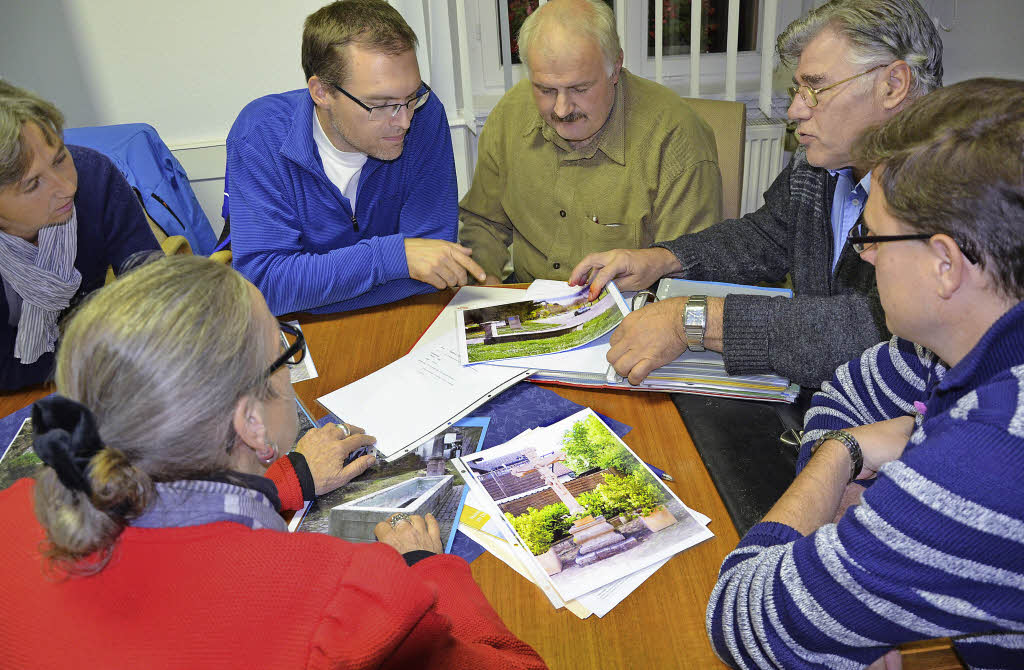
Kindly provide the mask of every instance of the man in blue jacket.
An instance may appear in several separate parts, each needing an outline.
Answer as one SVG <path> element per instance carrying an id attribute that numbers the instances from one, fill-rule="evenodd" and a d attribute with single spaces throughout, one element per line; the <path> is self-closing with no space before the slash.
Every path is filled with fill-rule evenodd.
<path id="1" fill-rule="evenodd" d="M 450 132 L 444 108 L 420 77 L 414 48 L 418 39 L 399 13 L 381 0 L 346 0 L 325 6 L 305 19 L 301 57 L 308 88 L 262 97 L 244 107 L 227 138 L 227 167 L 234 266 L 260 289 L 274 314 L 296 311 L 323 313 L 355 309 L 402 299 L 411 295 L 468 283 L 470 275 L 482 281 L 487 275 L 470 257 L 471 250 L 455 243 L 457 232 L 457 191 Z"/>

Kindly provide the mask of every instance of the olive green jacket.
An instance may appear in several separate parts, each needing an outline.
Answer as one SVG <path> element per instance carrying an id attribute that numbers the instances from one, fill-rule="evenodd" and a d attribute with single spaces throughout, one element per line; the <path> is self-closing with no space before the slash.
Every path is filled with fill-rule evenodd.
<path id="1" fill-rule="evenodd" d="M 515 276 L 520 282 L 541 278 L 566 280 L 574 266 L 588 253 L 621 248 L 642 248 L 705 228 L 721 219 L 721 181 L 713 132 L 680 97 L 670 89 L 622 70 L 616 89 L 613 109 L 596 142 L 582 152 L 575 151 L 542 119 L 533 100 L 530 81 L 525 79 L 509 90 L 488 117 L 479 139 L 477 164 L 471 188 L 460 204 L 460 243 L 473 248 L 473 257 L 488 273 L 499 277 L 511 254 Z"/>

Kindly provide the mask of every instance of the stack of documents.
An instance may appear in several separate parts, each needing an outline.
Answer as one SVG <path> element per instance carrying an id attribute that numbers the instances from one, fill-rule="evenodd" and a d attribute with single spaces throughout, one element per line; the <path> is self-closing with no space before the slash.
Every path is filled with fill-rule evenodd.
<path id="1" fill-rule="evenodd" d="M 714 536 L 707 528 L 710 518 L 688 509 L 590 409 L 584 409 L 550 426 L 526 431 L 504 444 L 451 461 L 469 488 L 458 529 L 538 586 L 556 608 L 565 607 L 582 618 L 607 613 L 675 554 Z"/>
<path id="2" fill-rule="evenodd" d="M 477 305 L 483 294 L 487 303 L 506 298 L 505 289 L 463 288 L 410 352 L 402 358 L 351 384 L 318 398 L 318 402 L 334 415 L 347 422 L 362 427 L 367 433 L 376 437 L 378 456 L 389 462 L 397 459 L 468 414 L 477 407 L 530 374 L 532 370 L 485 365 L 466 367 L 461 364 L 457 347 L 454 310 L 463 305 Z"/>
<path id="3" fill-rule="evenodd" d="M 696 352 L 686 351 L 675 360 L 653 371 L 642 383 L 634 386 L 617 374 L 607 361 L 606 356 L 610 347 L 611 332 L 584 345 L 564 352 L 491 361 L 489 364 L 535 370 L 530 380 L 571 385 L 669 392 L 680 392 L 771 401 L 794 402 L 800 387 L 777 375 L 753 375 L 735 376 L 727 374 L 721 354 L 712 351 Z M 731 293 L 791 297 L 791 291 L 785 290 L 728 284 L 670 279 L 664 279 L 658 284 L 657 299 L 691 295 L 724 296 Z M 524 292 L 524 296 L 534 297 L 565 291 L 565 283 L 537 280 Z M 625 294 L 622 302 L 629 303 L 630 294 Z M 608 287 L 617 293 L 612 283 Z"/>
<path id="4" fill-rule="evenodd" d="M 775 375 L 729 376 L 720 353 L 685 351 L 678 359 L 652 372 L 641 384 L 634 386 L 616 374 L 606 360 L 612 331 L 628 312 L 629 294 L 621 295 L 613 283 L 593 302 L 586 300 L 586 289 L 573 288 L 562 282 L 537 280 L 527 289 L 463 286 L 407 355 L 362 379 L 317 399 L 327 410 L 344 421 L 358 425 L 377 438 L 379 457 L 392 462 L 521 379 L 583 386 L 691 393 L 761 400 L 793 402 L 800 388 Z M 729 293 L 751 293 L 790 297 L 788 290 L 666 279 L 659 284 L 658 299 L 693 294 L 723 296 Z M 519 353 L 546 349 L 557 353 L 521 356 Z M 507 349 L 506 358 L 490 358 L 494 350 Z M 543 331 L 553 331 L 555 335 L 536 337 Z M 403 421 L 393 420 L 399 410 Z"/>

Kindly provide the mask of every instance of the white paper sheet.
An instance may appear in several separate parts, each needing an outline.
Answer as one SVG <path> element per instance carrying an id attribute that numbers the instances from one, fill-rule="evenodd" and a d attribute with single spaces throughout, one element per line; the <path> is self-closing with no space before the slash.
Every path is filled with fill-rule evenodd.
<path id="1" fill-rule="evenodd" d="M 562 600 L 572 600 L 643 570 L 713 536 L 704 523 L 693 514 L 663 482 L 651 475 L 651 482 L 661 490 L 667 507 L 678 505 L 672 512 L 677 522 L 643 539 L 632 548 L 584 566 L 571 566 L 549 577 L 504 516 L 499 503 L 485 489 L 477 472 L 490 474 L 507 467 L 507 462 L 521 462 L 526 449 L 536 450 L 534 456 L 553 453 L 557 456 L 564 437 L 571 428 L 587 421 L 595 421 L 602 436 L 606 435 L 617 442 L 624 457 L 640 466 L 642 462 L 588 407 L 547 427 L 535 429 L 526 437 L 522 434 L 503 444 L 452 461 L 477 498 L 479 505 L 474 507 L 486 512 L 506 527 L 503 533 L 537 584 L 550 583 Z M 478 466 L 482 468 L 475 472 L 469 469 Z"/>
<path id="2" fill-rule="evenodd" d="M 670 559 L 666 559 L 602 587 L 577 597 L 574 601 L 564 602 L 565 607 L 581 618 L 586 618 L 591 614 L 603 617 Z M 549 593 L 545 588 L 549 586 L 546 579 L 539 584 L 531 578 L 529 570 L 518 557 L 502 533 L 503 525 L 490 518 L 479 529 L 460 523 L 459 530 L 475 541 L 522 576 L 542 589 L 557 608 L 557 602 L 562 602 L 552 588 Z M 472 487 L 466 499 L 466 506 L 480 510 L 486 504 Z M 706 527 L 711 522 L 710 518 L 694 510 L 687 508 L 697 521 Z"/>
<path id="3" fill-rule="evenodd" d="M 447 338 L 439 338 L 430 344 L 416 348 L 409 354 L 365 377 L 317 399 L 325 408 L 343 421 L 357 425 L 377 438 L 376 448 L 386 460 L 391 461 L 407 452 L 425 439 L 460 419 L 473 409 L 513 384 L 529 375 L 531 371 L 491 366 L 462 367 L 458 354 Z"/>

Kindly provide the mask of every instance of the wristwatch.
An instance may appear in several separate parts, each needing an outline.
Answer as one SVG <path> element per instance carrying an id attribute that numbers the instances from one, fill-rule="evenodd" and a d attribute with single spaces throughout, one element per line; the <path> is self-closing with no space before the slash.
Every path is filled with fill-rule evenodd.
<path id="1" fill-rule="evenodd" d="M 853 482 L 863 467 L 863 454 L 859 443 L 853 435 L 847 431 L 843 430 L 834 430 L 826 433 L 815 442 L 811 448 L 811 454 L 813 455 L 823 443 L 829 440 L 835 440 L 843 444 L 848 450 L 851 461 L 851 470 L 848 484 Z"/>
<path id="2" fill-rule="evenodd" d="M 704 343 L 707 321 L 707 296 L 699 295 L 689 296 L 683 312 L 682 318 L 686 339 L 687 349 L 693 351 L 705 351 Z"/>

